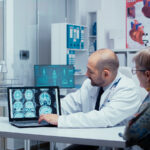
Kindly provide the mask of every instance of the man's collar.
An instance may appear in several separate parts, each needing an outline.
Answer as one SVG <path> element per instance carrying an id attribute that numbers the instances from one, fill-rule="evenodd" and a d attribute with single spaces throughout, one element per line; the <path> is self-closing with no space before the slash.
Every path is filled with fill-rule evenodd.
<path id="1" fill-rule="evenodd" d="M 110 88 L 120 79 L 121 75 L 122 74 L 118 71 L 117 75 L 113 81 L 108 85 L 104 87 L 103 88 L 104 91 L 108 89 L 109 88 Z"/>

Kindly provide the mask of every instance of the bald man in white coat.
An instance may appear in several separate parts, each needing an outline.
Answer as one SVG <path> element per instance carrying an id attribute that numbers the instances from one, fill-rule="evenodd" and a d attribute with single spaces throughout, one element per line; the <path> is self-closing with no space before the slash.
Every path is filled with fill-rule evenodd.
<path id="1" fill-rule="evenodd" d="M 49 114 L 41 115 L 39 119 L 39 123 L 44 120 L 59 127 L 77 128 L 96 127 L 110 127 L 120 125 L 124 125 L 129 119 L 132 115 L 136 113 L 142 102 L 138 94 L 137 88 L 133 81 L 129 78 L 125 76 L 118 71 L 119 63 L 118 59 L 116 55 L 112 50 L 108 49 L 100 49 L 95 52 L 90 56 L 88 60 L 86 76 L 89 77 L 84 82 L 81 88 L 75 92 L 69 94 L 61 100 L 61 107 L 62 113 L 61 117 L 56 114 Z M 95 104 L 101 87 L 104 91 L 100 99 L 100 103 L 97 110 Z"/>

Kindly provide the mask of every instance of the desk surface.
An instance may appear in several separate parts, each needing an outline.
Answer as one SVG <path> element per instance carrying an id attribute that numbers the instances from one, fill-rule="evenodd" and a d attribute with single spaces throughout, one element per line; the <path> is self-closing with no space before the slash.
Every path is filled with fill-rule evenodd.
<path id="1" fill-rule="evenodd" d="M 43 141 L 48 141 L 64 143 L 84 144 L 89 145 L 112 146 L 110 147 L 125 147 L 125 141 L 120 137 L 118 135 L 119 132 L 124 132 L 124 127 L 103 128 L 86 128 L 82 129 L 72 128 L 64 128 L 48 127 L 28 128 L 18 128 L 13 126 L 9 124 L 8 119 L 7 117 L 0 117 L 0 136 L 3 137 L 9 137 L 16 138 L 29 139 Z"/>

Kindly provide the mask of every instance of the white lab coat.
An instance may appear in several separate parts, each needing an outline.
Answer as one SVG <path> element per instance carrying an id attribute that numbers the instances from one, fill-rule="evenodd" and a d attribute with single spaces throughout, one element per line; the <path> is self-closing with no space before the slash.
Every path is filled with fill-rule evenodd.
<path id="1" fill-rule="evenodd" d="M 102 96 L 101 95 L 100 107 L 100 111 L 94 110 L 99 90 L 99 87 L 93 86 L 91 85 L 91 81 L 88 79 L 85 80 L 81 88 L 75 92 L 73 93 L 68 94 L 66 97 L 61 100 L 61 106 L 62 114 L 58 119 L 58 127 L 80 127 L 78 128 L 87 127 L 107 127 L 114 126 L 122 122 L 129 117 L 136 113 L 142 102 L 138 93 L 139 93 L 134 82 L 130 79 L 119 72 L 115 79 L 109 86 L 105 87 L 104 88 L 104 92 Z M 120 78 L 121 78 L 116 87 L 112 89 L 112 85 Z"/>

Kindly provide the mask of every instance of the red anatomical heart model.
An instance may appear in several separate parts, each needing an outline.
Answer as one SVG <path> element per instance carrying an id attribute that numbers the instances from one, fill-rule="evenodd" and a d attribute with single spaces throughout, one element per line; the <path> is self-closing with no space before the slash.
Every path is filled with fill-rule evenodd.
<path id="1" fill-rule="evenodd" d="M 139 44 L 143 45 L 144 43 L 142 39 L 142 38 L 144 34 L 143 28 L 145 27 L 141 26 L 141 23 L 138 23 L 137 20 L 134 20 L 134 24 L 132 21 L 131 24 L 131 29 L 129 34 L 130 34 L 131 39 L 139 43 Z"/>

